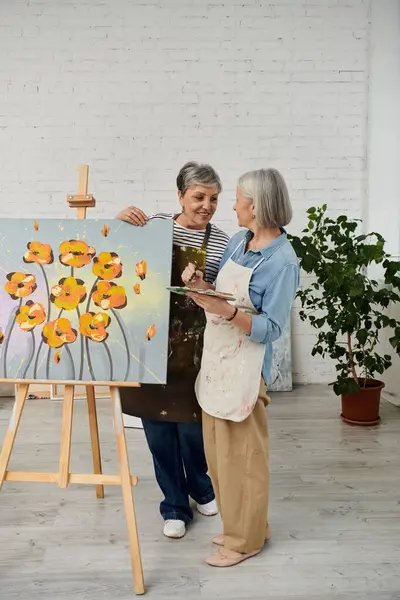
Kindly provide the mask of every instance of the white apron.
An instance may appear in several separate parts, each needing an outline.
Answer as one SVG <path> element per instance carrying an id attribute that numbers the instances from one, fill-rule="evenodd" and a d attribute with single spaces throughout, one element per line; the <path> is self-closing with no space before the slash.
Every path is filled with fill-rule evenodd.
<path id="1" fill-rule="evenodd" d="M 266 345 L 251 341 L 245 333 L 233 324 L 216 315 L 206 313 L 207 321 L 204 336 L 204 344 L 201 367 L 195 386 L 197 399 L 202 409 L 209 415 L 223 419 L 238 422 L 244 421 L 252 412 L 257 401 L 260 387 L 260 380 Z M 244 239 L 234 251 L 219 273 L 216 282 L 216 290 L 234 295 L 236 299 L 229 304 L 251 315 L 258 314 L 250 299 L 249 286 L 253 271 L 263 262 L 264 257 L 252 269 L 233 262 L 232 257 L 245 240 Z"/>

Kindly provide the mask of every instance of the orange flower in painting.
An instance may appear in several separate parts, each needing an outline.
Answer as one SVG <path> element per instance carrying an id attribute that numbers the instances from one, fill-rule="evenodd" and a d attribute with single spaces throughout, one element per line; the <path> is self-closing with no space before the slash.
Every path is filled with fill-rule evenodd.
<path id="1" fill-rule="evenodd" d="M 39 229 L 39 225 L 37 221 L 35 219 L 34 223 L 34 227 L 35 231 L 38 231 Z"/>
<path id="2" fill-rule="evenodd" d="M 54 359 L 55 364 L 59 364 L 61 360 L 61 355 L 60 351 L 56 351 L 54 355 L 53 361 Z"/>
<path id="3" fill-rule="evenodd" d="M 147 265 L 146 261 L 143 261 L 143 260 L 136 264 L 136 273 L 138 277 L 142 280 L 143 280 L 146 278 L 147 270 Z"/>
<path id="4" fill-rule="evenodd" d="M 100 278 L 104 280 L 109 281 L 122 275 L 122 263 L 120 257 L 116 253 L 112 252 L 101 252 L 93 261 L 93 266 L 92 270 L 93 274 Z"/>
<path id="5" fill-rule="evenodd" d="M 93 300 L 95 304 L 104 310 L 113 309 L 123 309 L 127 304 L 127 299 L 125 289 L 121 286 L 117 286 L 114 282 L 100 281 L 93 293 Z"/>
<path id="6" fill-rule="evenodd" d="M 85 242 L 80 240 L 68 240 L 70 241 L 65 241 L 60 244 L 59 249 L 60 254 L 59 259 L 63 265 L 76 268 L 80 268 L 89 264 L 94 256 L 95 256 L 96 250 Z"/>
<path id="7" fill-rule="evenodd" d="M 26 331 L 31 331 L 37 326 L 41 324 L 45 321 L 46 315 L 45 310 L 42 304 L 38 303 L 34 303 L 33 301 L 28 301 L 25 305 L 21 306 L 18 310 L 16 314 L 16 322 L 20 325 L 21 330 Z"/>
<path id="8" fill-rule="evenodd" d="M 141 291 L 141 287 L 139 283 L 133 286 L 134 293 L 138 295 L 139 295 Z"/>
<path id="9" fill-rule="evenodd" d="M 149 341 L 156 336 L 156 328 L 154 324 L 150 326 L 149 326 L 146 333 L 146 339 Z"/>
<path id="10" fill-rule="evenodd" d="M 66 310 L 75 310 L 81 302 L 82 303 L 86 297 L 86 289 L 82 280 L 74 277 L 61 278 L 58 284 L 52 287 L 50 299 L 58 308 Z"/>
<path id="11" fill-rule="evenodd" d="M 48 322 L 43 326 L 42 335 L 43 341 L 51 347 L 54 348 L 60 348 L 65 344 L 69 344 L 75 342 L 77 335 L 77 331 L 73 329 L 71 323 L 68 319 L 60 317 L 54 321 Z"/>
<path id="12" fill-rule="evenodd" d="M 37 241 L 27 243 L 27 251 L 24 255 L 23 259 L 25 263 L 36 263 L 41 265 L 52 264 L 54 260 L 53 250 L 49 244 L 43 244 Z"/>
<path id="13" fill-rule="evenodd" d="M 2 331 L 0 331 L 0 345 L 2 344 L 5 339 L 5 337 Z"/>
<path id="14" fill-rule="evenodd" d="M 110 227 L 108 227 L 105 223 L 101 231 L 101 232 L 104 237 L 107 237 L 110 231 Z"/>
<path id="15" fill-rule="evenodd" d="M 105 313 L 100 312 L 98 313 L 88 312 L 80 316 L 80 333 L 84 336 L 95 342 L 102 342 L 106 340 L 108 336 L 106 329 L 109 325 L 111 321 L 110 317 Z"/>
<path id="16" fill-rule="evenodd" d="M 36 277 L 31 274 L 25 274 L 21 272 L 13 272 L 6 275 L 8 280 L 4 287 L 5 291 L 15 300 L 26 297 L 30 295 L 35 291 L 37 287 L 36 282 Z"/>

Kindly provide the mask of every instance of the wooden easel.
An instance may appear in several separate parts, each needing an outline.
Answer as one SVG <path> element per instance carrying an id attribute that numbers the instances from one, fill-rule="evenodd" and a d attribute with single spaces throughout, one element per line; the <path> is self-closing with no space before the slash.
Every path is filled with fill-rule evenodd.
<path id="1" fill-rule="evenodd" d="M 70 483 L 95 485 L 97 498 L 104 498 L 104 485 L 120 485 L 122 489 L 128 532 L 135 594 L 145 594 L 141 556 L 132 491 L 132 486 L 137 485 L 137 477 L 131 475 L 127 451 L 120 396 L 118 387 L 110 386 L 110 392 L 119 464 L 120 475 L 106 475 L 102 473 L 100 446 L 94 385 L 86 385 L 86 390 L 93 461 L 94 473 L 90 474 L 70 473 L 70 458 L 75 384 L 66 381 L 64 392 L 59 471 L 54 473 L 38 472 L 12 471 L 7 470 L 25 403 L 29 390 L 29 385 L 37 382 L 19 380 L 15 401 L 0 457 L 0 490 L 4 481 L 57 483 L 60 488 L 67 488 Z M 79 194 L 67 196 L 69 207 L 77 209 L 77 219 L 85 219 L 87 208 L 95 206 L 95 199 L 88 191 L 88 166 L 84 165 L 79 168 Z M 48 381 L 52 385 L 56 385 L 56 381 Z"/>

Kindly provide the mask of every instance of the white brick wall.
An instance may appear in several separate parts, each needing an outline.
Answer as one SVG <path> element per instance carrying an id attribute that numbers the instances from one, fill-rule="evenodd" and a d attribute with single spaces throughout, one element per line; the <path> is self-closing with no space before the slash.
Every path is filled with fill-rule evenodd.
<path id="1" fill-rule="evenodd" d="M 327 202 L 333 214 L 346 211 L 358 218 L 362 214 L 366 182 L 366 132 L 368 57 L 369 0 L 284 0 L 274 3 L 251 0 L 1 0 L 0 7 L 0 203 L 2 216 L 72 216 L 65 202 L 65 193 L 76 190 L 76 165 L 87 162 L 91 168 L 91 189 L 99 202 L 94 214 L 112 217 L 124 205 L 136 202 L 149 212 L 176 207 L 174 180 L 181 163 L 189 159 L 208 161 L 221 173 L 225 187 L 216 221 L 231 233 L 237 224 L 232 209 L 236 177 L 245 170 L 270 165 L 280 168 L 289 182 L 296 216 L 290 231 L 299 232 L 303 224 L 305 209 L 314 203 Z M 294 377 L 299 382 L 329 380 L 330 367 L 308 355 L 313 339 L 311 332 L 294 317 Z"/>

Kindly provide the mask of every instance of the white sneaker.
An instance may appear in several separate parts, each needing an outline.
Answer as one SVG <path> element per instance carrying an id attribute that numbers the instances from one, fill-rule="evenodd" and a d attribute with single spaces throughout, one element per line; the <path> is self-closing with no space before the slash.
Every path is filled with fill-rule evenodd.
<path id="1" fill-rule="evenodd" d="M 218 514 L 218 509 L 217 504 L 215 499 L 210 502 L 206 504 L 197 504 L 196 508 L 199 513 L 205 516 L 214 516 Z"/>
<path id="2" fill-rule="evenodd" d="M 164 526 L 163 533 L 166 537 L 170 538 L 177 539 L 184 537 L 186 532 L 186 526 L 184 521 L 178 520 L 166 520 Z"/>

